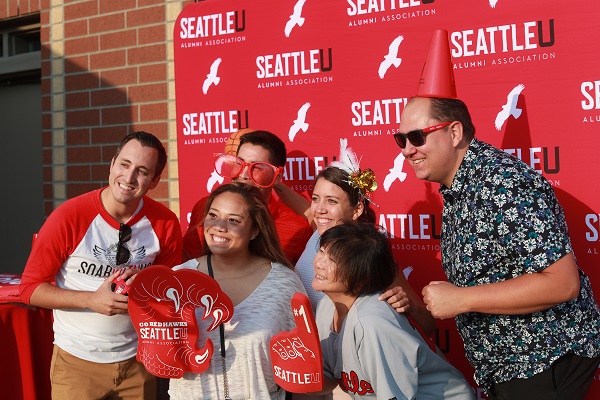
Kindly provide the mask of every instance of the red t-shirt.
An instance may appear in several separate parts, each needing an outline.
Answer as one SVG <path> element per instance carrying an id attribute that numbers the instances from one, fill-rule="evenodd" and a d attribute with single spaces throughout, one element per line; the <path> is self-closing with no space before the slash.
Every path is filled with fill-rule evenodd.
<path id="1" fill-rule="evenodd" d="M 268 205 L 269 211 L 274 220 L 275 227 L 284 253 L 294 266 L 303 251 L 308 240 L 312 234 L 312 229 L 305 218 L 297 214 L 281 202 L 272 197 Z M 183 238 L 183 261 L 198 257 L 203 254 L 203 235 L 202 226 L 204 211 L 208 197 L 204 197 L 197 202 L 192 209 L 189 226 Z"/>

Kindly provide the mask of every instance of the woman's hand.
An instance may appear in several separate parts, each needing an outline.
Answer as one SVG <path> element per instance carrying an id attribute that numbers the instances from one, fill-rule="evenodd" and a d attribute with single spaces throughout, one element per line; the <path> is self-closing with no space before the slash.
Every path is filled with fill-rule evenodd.
<path id="1" fill-rule="evenodd" d="M 411 308 L 410 301 L 408 295 L 401 286 L 396 286 L 381 294 L 378 299 L 383 301 L 384 299 L 389 304 L 399 313 L 406 313 L 410 312 Z"/>

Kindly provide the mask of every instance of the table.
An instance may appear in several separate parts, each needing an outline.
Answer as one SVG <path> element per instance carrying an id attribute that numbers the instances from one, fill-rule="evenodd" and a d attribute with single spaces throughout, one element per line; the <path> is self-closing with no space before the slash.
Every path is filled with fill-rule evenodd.
<path id="1" fill-rule="evenodd" d="M 52 310 L 28 306 L 19 301 L 18 290 L 21 275 L 13 274 L 0 274 L 0 343 L 2 343 L 2 362 L 0 362 L 0 397 L 4 399 L 19 400 L 43 400 L 50 399 L 51 388 L 49 375 L 53 344 Z"/>

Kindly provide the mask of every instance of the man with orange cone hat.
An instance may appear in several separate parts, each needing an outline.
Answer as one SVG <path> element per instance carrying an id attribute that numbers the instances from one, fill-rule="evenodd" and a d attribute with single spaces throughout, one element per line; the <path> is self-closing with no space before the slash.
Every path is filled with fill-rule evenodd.
<path id="1" fill-rule="evenodd" d="M 600 362 L 600 312 L 587 276 L 578 268 L 569 237 L 564 214 L 551 186 L 543 176 L 513 156 L 475 138 L 475 129 L 465 103 L 457 98 L 447 31 L 439 30 L 434 33 L 416 96 L 410 100 L 402 112 L 399 132 L 394 138 L 419 179 L 440 183 L 440 191 L 444 200 L 441 235 L 442 264 L 449 281 L 432 281 L 422 290 L 424 301 L 434 317 L 442 319 L 454 317 L 464 342 L 466 356 L 475 369 L 475 381 L 486 390 L 489 399 L 517 399 L 584 398 Z"/>

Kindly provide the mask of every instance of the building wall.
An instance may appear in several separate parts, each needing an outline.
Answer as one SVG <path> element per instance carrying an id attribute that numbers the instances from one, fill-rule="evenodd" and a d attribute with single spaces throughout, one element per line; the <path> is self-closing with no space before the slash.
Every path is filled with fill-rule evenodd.
<path id="1" fill-rule="evenodd" d="M 23 15 L 31 13 L 38 12 L 43 8 L 43 5 L 48 3 L 48 0 L 0 0 L 0 20 L 7 18 L 17 17 Z"/>
<path id="2" fill-rule="evenodd" d="M 121 138 L 130 131 L 145 130 L 153 133 L 162 140 L 167 150 L 169 161 L 160 183 L 149 195 L 179 214 L 179 209 L 172 36 L 173 24 L 181 10 L 190 2 L 183 1 L 132 0 L 0 0 L 0 20 L 40 12 L 42 55 L 42 95 L 44 210 L 46 216 L 67 199 L 106 185 L 110 161 Z"/>

